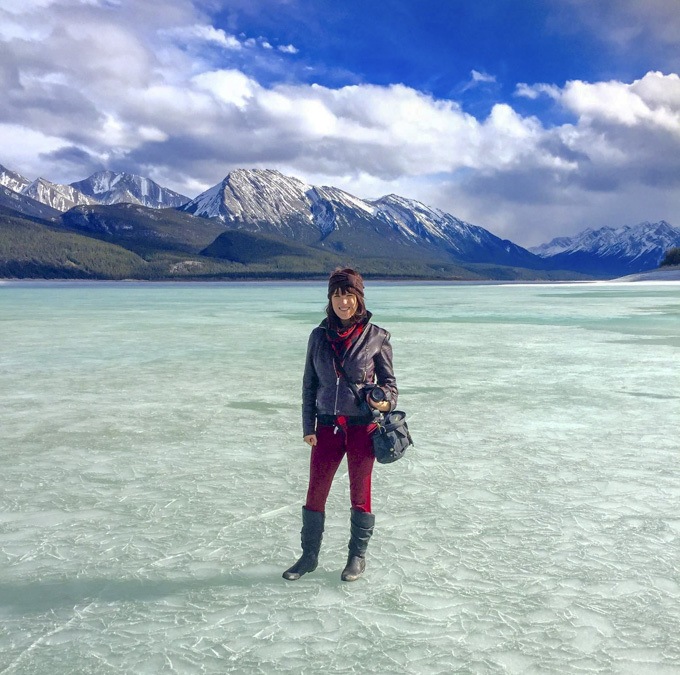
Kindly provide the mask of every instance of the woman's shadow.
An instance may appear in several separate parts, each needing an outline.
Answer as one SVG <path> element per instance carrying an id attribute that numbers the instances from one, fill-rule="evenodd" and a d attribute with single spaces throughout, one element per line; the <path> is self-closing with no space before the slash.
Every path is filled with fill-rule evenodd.
<path id="1" fill-rule="evenodd" d="M 220 587 L 252 587 L 264 582 L 272 583 L 280 573 L 278 568 L 261 568 L 241 573 L 237 571 L 204 578 L 162 579 L 152 579 L 134 578 L 127 579 L 105 578 L 84 578 L 40 580 L 13 583 L 0 581 L 0 607 L 16 615 L 38 613 L 97 602 L 105 603 L 150 601 L 174 595 Z"/>

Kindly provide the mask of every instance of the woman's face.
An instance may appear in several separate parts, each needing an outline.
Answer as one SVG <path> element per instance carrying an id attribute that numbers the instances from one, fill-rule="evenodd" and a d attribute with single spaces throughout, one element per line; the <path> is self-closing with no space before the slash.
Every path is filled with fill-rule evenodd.
<path id="1" fill-rule="evenodd" d="M 332 308 L 338 318 L 344 322 L 348 321 L 353 317 L 357 310 L 357 297 L 351 293 L 345 292 L 340 289 L 337 289 L 331 298 Z"/>

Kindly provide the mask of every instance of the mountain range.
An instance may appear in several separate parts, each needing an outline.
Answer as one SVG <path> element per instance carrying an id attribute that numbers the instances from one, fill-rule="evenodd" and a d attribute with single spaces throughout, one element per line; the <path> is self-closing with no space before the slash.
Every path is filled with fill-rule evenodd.
<path id="1" fill-rule="evenodd" d="M 0 185 L 58 211 L 65 212 L 76 206 L 85 205 L 127 203 L 137 204 L 154 208 L 177 207 L 189 202 L 189 198 L 161 186 L 150 179 L 126 173 L 116 173 L 109 171 L 99 171 L 84 180 L 65 185 L 53 183 L 42 177 L 32 181 L 0 165 Z"/>
<path id="2" fill-rule="evenodd" d="M 451 215 L 397 195 L 389 195 L 374 201 L 363 200 L 337 188 L 312 186 L 274 170 L 236 170 L 227 175 L 223 181 L 182 206 L 179 210 L 201 217 L 221 220 L 230 231 L 235 229 L 277 236 L 333 252 L 376 257 L 394 257 L 425 260 L 457 260 L 469 263 L 486 263 L 542 269 L 547 268 L 538 257 L 507 240 L 502 240 L 483 228 L 466 223 Z"/>
<path id="3" fill-rule="evenodd" d="M 663 220 L 656 223 L 644 222 L 634 226 L 610 227 L 603 227 L 596 230 L 589 228 L 573 237 L 561 237 L 529 250 L 551 262 L 556 266 L 567 269 L 580 270 L 599 276 L 619 276 L 638 273 L 658 267 L 665 254 L 669 249 L 680 246 L 680 230 Z"/>
<path id="4" fill-rule="evenodd" d="M 354 264 L 375 275 L 435 278 L 576 278 L 621 276 L 657 267 L 667 249 L 680 245 L 680 230 L 663 221 L 616 228 L 589 229 L 574 237 L 563 237 L 529 250 L 437 209 L 398 195 L 388 195 L 375 200 L 363 200 L 335 187 L 310 185 L 296 178 L 266 169 L 232 171 L 219 183 L 192 200 L 141 176 L 103 171 L 69 185 L 59 185 L 42 178 L 32 181 L 0 165 L 0 213 L 5 215 L 5 238 L 12 232 L 13 250 L 21 250 L 17 222 L 23 218 L 31 220 L 29 240 L 36 241 L 35 227 L 51 227 L 51 238 L 65 232 L 123 248 L 140 257 L 140 269 L 151 265 L 158 275 L 174 278 L 174 270 L 186 275 L 256 274 L 315 274 L 335 264 Z"/>

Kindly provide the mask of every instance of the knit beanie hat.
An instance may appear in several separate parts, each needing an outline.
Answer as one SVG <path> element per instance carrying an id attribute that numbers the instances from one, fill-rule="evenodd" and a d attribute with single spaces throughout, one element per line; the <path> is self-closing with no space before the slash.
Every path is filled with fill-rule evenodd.
<path id="1" fill-rule="evenodd" d="M 350 268 L 338 268 L 330 274 L 328 285 L 328 299 L 339 289 L 345 291 L 350 288 L 358 295 L 364 297 L 364 285 L 362 277 L 358 272 Z"/>

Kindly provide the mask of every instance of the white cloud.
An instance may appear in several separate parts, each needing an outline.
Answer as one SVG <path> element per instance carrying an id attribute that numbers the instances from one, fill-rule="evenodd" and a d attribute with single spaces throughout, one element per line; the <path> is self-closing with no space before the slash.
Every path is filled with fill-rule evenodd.
<path id="1" fill-rule="evenodd" d="M 640 125 L 661 127 L 676 133 L 680 133 L 680 78 L 675 74 L 666 75 L 656 72 L 649 72 L 642 79 L 629 84 L 618 82 L 587 83 L 579 81 L 568 82 L 560 98 L 563 105 L 582 119 L 589 121 L 593 120 L 606 121 L 616 125 L 634 126 Z"/>
<path id="2" fill-rule="evenodd" d="M 215 44 L 226 49 L 241 49 L 241 43 L 235 36 L 227 34 L 224 30 L 215 28 L 212 26 L 199 24 L 189 27 L 183 27 L 174 29 L 167 32 L 179 41 L 184 41 L 197 40 Z"/>
<path id="3" fill-rule="evenodd" d="M 524 83 L 520 83 L 516 85 L 515 95 L 518 96 L 534 100 L 538 99 L 542 95 L 546 95 L 551 98 L 556 99 L 560 98 L 561 90 L 555 85 L 553 85 L 542 83 L 531 85 Z"/>
<path id="4" fill-rule="evenodd" d="M 40 131 L 29 129 L 20 124 L 12 124 L 0 123 L 0 147 L 2 151 L 0 163 L 32 180 L 40 176 L 45 176 L 49 178 L 48 171 L 50 167 L 46 166 L 42 155 L 59 150 L 65 145 L 63 139 Z"/>
<path id="5" fill-rule="evenodd" d="M 470 90 L 485 84 L 496 84 L 496 77 L 487 73 L 472 69 L 470 75 L 470 79 L 461 86 L 459 87 L 458 92 L 462 94 Z"/>
<path id="6" fill-rule="evenodd" d="M 8 3 L 0 9 L 1 12 L 10 15 L 22 15 L 29 11 L 42 10 L 46 9 L 53 5 L 57 4 L 59 0 L 24 0 L 20 3 Z"/>
<path id="7" fill-rule="evenodd" d="M 138 129 L 139 138 L 144 141 L 161 142 L 168 140 L 169 135 L 156 127 L 141 125 Z"/>
<path id="8" fill-rule="evenodd" d="M 14 19 L 11 15 L 0 9 L 0 40 L 5 41 L 17 39 L 32 42 L 38 41 L 46 38 L 49 33 L 45 26 L 39 23 L 29 24 Z"/>
<path id="9" fill-rule="evenodd" d="M 561 89 L 551 85 L 540 84 L 525 88 L 529 93 L 546 93 L 575 118 L 575 122 L 551 128 L 538 125 L 528 145 L 534 144 L 534 153 L 525 152 L 520 163 L 489 172 L 477 172 L 461 185 L 453 183 L 432 191 L 448 203 L 464 204 L 473 216 L 518 240 L 534 243 L 589 225 L 633 223 L 642 220 L 666 219 L 680 225 L 680 79 L 677 74 L 650 73 L 631 83 L 570 81 Z M 482 202 L 484 195 L 493 195 L 495 199 Z M 518 87 L 518 94 L 526 93 Z"/>
<path id="10" fill-rule="evenodd" d="M 0 71 L 5 86 L 0 103 L 0 164 L 64 183 L 83 178 L 82 171 L 99 162 L 142 172 L 190 196 L 222 179 L 226 172 L 239 166 L 276 168 L 308 180 L 338 185 L 368 198 L 392 191 L 419 199 L 523 243 L 535 243 L 586 225 L 615 224 L 617 218 L 662 218 L 680 225 L 680 163 L 680 77 L 652 71 L 633 83 L 569 81 L 563 88 L 550 83 L 518 84 L 516 95 L 533 99 L 546 94 L 574 121 L 551 128 L 505 104 L 496 104 L 486 119 L 476 119 L 454 101 L 438 99 L 403 85 L 381 86 L 366 84 L 336 88 L 299 84 L 263 84 L 231 58 L 278 58 L 298 52 L 291 44 L 271 49 L 272 40 L 237 37 L 211 25 L 188 1 L 168 0 L 162 13 L 143 2 L 144 21 L 124 3 L 118 8 L 54 2 L 42 18 L 40 35 L 32 31 L 37 14 L 14 12 L 12 31 L 0 32 L 6 58 Z M 494 76 L 472 70 L 471 83 L 494 83 Z M 217 65 L 210 52 L 219 52 L 222 63 Z"/>
<path id="11" fill-rule="evenodd" d="M 473 82 L 480 83 L 496 83 L 496 77 L 483 72 L 478 71 L 473 69 L 471 72 L 471 75 Z"/>
<path id="12" fill-rule="evenodd" d="M 274 47 L 269 39 L 263 36 L 255 37 L 236 36 L 207 24 L 195 24 L 191 26 L 180 26 L 165 30 L 163 34 L 171 38 L 177 43 L 182 45 L 201 44 L 217 46 L 227 50 L 237 51 L 244 48 L 251 49 L 260 48 L 267 51 L 274 51 Z M 277 51 L 284 54 L 298 54 L 298 49 L 291 44 L 276 47 Z"/>
<path id="13" fill-rule="evenodd" d="M 254 95 L 261 90 L 258 84 L 239 71 L 233 70 L 223 70 L 201 73 L 192 78 L 191 82 L 200 90 L 208 92 L 217 99 L 227 104 L 243 109 Z"/>

